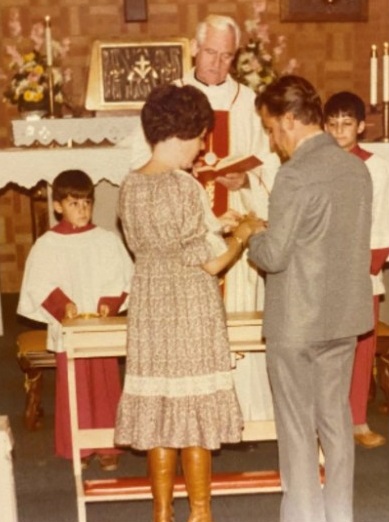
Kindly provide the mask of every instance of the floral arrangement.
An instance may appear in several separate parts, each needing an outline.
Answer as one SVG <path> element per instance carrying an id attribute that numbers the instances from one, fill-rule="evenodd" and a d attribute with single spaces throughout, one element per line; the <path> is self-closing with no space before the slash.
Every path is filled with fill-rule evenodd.
<path id="1" fill-rule="evenodd" d="M 272 38 L 267 24 L 262 23 L 262 17 L 266 10 L 267 4 L 266 0 L 258 0 L 253 2 L 253 6 L 254 18 L 245 21 L 246 40 L 248 41 L 244 46 L 239 49 L 232 65 L 232 69 L 231 74 L 236 80 L 250 87 L 256 92 L 260 92 L 270 83 L 278 77 L 284 74 L 291 74 L 298 66 L 296 59 L 290 59 L 282 69 L 278 70 L 281 60 L 281 56 L 285 53 L 287 41 L 286 37 L 281 35 Z"/>
<path id="2" fill-rule="evenodd" d="M 45 30 L 43 21 L 33 25 L 28 39 L 22 36 L 22 31 L 17 8 L 10 11 L 8 26 L 11 40 L 5 47 L 8 74 L 3 72 L 2 79 L 7 82 L 3 95 L 4 101 L 18 106 L 19 110 L 31 109 L 44 110 L 49 108 L 49 98 L 50 86 L 49 69 L 44 51 L 45 47 Z M 69 40 L 65 39 L 61 42 L 52 41 L 53 64 L 51 68 L 54 102 L 57 106 L 67 102 L 63 87 L 71 78 L 70 70 L 61 68 L 61 61 L 69 51 Z"/>

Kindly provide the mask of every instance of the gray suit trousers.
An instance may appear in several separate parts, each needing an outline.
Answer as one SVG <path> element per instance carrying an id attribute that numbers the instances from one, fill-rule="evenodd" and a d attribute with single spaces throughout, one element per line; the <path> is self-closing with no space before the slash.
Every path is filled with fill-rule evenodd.
<path id="1" fill-rule="evenodd" d="M 267 357 L 268 369 L 273 392 L 275 416 L 278 437 L 279 461 L 283 493 L 280 522 L 353 522 L 353 506 L 354 445 L 352 422 L 349 401 L 349 393 L 356 341 L 355 336 L 331 341 L 307 343 L 291 343 L 267 340 Z M 325 486 L 321 488 L 318 463 L 318 439 L 325 457 Z"/>

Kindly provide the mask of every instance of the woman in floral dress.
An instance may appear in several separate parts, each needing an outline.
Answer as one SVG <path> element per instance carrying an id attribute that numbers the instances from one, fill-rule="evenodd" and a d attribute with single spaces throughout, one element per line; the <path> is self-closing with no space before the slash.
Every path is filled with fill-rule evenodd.
<path id="1" fill-rule="evenodd" d="M 224 308 L 216 274 L 234 262 L 245 247 L 253 224 L 249 218 L 241 222 L 223 246 L 222 254 L 215 255 L 215 243 L 206 224 L 202 188 L 194 178 L 182 169 L 190 169 L 202 146 L 204 137 L 213 122 L 213 113 L 206 96 L 192 86 L 166 85 L 153 90 L 142 109 L 141 118 L 146 137 L 152 148 L 152 158 L 140 170 L 128 174 L 120 190 L 119 210 L 127 243 L 135 258 L 135 273 L 133 277 L 128 324 L 128 341 L 125 383 L 118 411 L 115 439 L 117 444 L 147 451 L 150 477 L 154 502 L 154 522 L 170 522 L 173 516 L 172 499 L 178 449 L 181 449 L 181 458 L 191 509 L 190 522 L 211 522 L 210 493 L 211 469 L 211 451 L 220 448 L 221 443 L 236 443 L 241 439 L 242 419 L 233 384 Z"/>

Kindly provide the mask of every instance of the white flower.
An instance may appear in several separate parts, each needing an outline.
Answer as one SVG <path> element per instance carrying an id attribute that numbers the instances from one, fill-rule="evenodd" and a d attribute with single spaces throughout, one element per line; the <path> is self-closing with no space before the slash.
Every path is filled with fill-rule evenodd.
<path id="1" fill-rule="evenodd" d="M 285 53 L 287 46 L 287 38 L 283 35 L 278 35 L 274 40 L 271 36 L 268 24 L 262 23 L 261 18 L 266 9 L 267 4 L 266 0 L 255 0 L 252 5 L 255 18 L 244 21 L 244 27 L 248 37 L 248 43 L 239 49 L 232 65 L 231 73 L 234 78 L 252 88 L 255 92 L 259 92 L 281 74 L 290 73 L 299 65 L 295 59 L 291 59 L 282 72 L 276 70 L 275 65 L 279 64 L 281 56 Z M 272 46 L 272 40 L 277 42 Z"/>
<path id="2" fill-rule="evenodd" d="M 16 43 L 5 45 L 5 53 L 8 58 L 10 75 L 6 76 L 3 71 L 0 78 L 9 80 L 4 92 L 4 100 L 21 107 L 25 102 L 36 103 L 48 103 L 49 95 L 49 72 L 46 61 L 45 50 L 45 28 L 43 22 L 33 24 L 28 38 L 23 39 L 18 9 L 14 8 L 10 10 L 8 22 L 9 34 Z M 58 103 L 64 103 L 63 85 L 71 79 L 70 69 L 62 70 L 61 64 L 62 60 L 69 52 L 70 40 L 66 38 L 59 42 L 52 40 L 53 60 L 52 74 L 54 99 Z"/>

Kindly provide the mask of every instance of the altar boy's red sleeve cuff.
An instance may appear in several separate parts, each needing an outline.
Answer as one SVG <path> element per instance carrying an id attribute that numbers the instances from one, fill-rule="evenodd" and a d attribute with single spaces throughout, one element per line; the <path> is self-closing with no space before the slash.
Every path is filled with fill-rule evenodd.
<path id="1" fill-rule="evenodd" d="M 124 292 L 120 295 L 122 296 L 114 297 L 102 297 L 99 299 L 98 306 L 98 311 L 100 310 L 100 306 L 103 305 L 107 305 L 109 309 L 109 316 L 113 316 L 117 315 L 128 294 L 128 293 Z"/>
<path id="2" fill-rule="evenodd" d="M 370 273 L 373 275 L 377 275 L 383 267 L 389 255 L 389 248 L 385 248 L 381 249 L 375 249 L 371 250 L 371 266 Z"/>
<path id="3" fill-rule="evenodd" d="M 69 303 L 73 301 L 67 297 L 60 288 L 57 288 L 51 292 L 47 298 L 43 301 L 42 305 L 56 320 L 60 322 L 64 319 L 65 315 L 65 306 Z"/>

